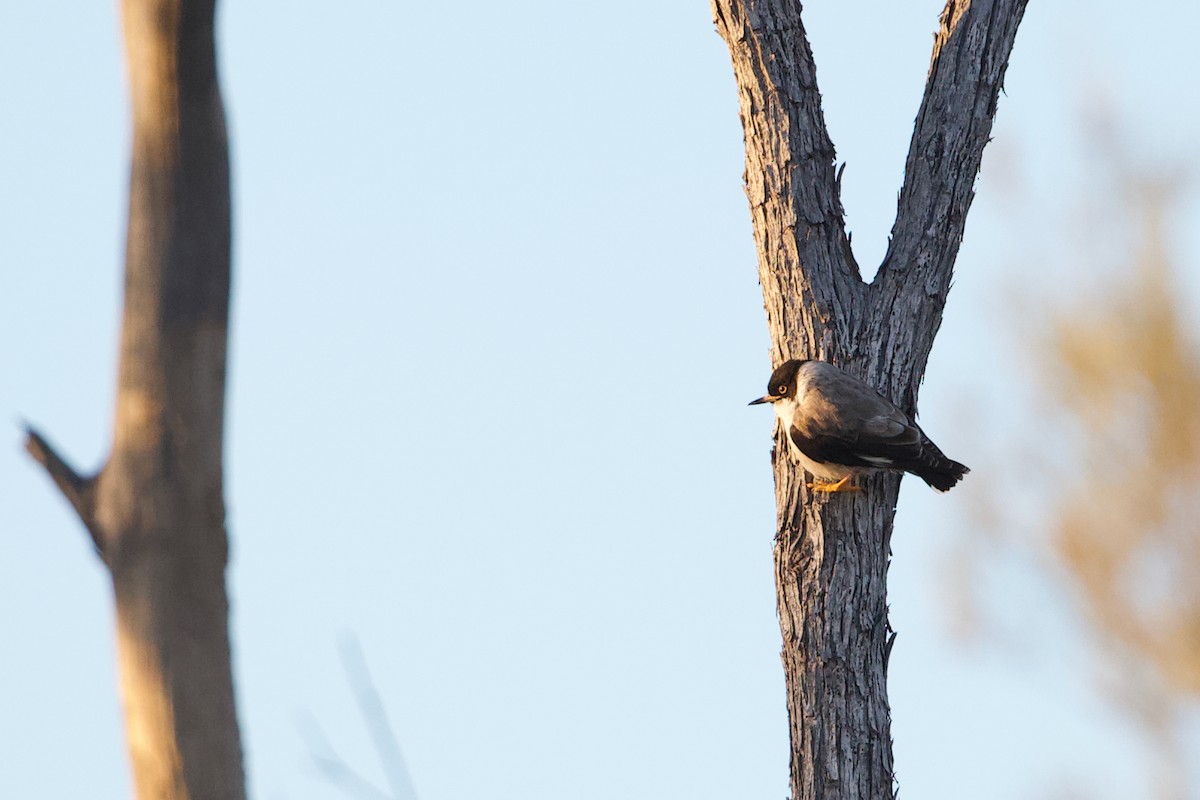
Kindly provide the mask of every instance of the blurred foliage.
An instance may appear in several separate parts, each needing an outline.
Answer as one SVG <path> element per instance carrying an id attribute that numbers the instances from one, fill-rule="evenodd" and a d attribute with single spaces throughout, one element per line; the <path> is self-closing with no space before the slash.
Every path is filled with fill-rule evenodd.
<path id="1" fill-rule="evenodd" d="M 1093 666 L 1106 694 L 1143 734 L 1155 759 L 1152 796 L 1172 800 L 1192 797 L 1183 731 L 1200 698 L 1200 350 L 1191 307 L 1171 251 L 1173 213 L 1187 181 L 1180 170 L 1148 175 L 1121 144 L 1110 116 L 1085 119 L 1088 172 L 1075 217 L 1079 230 L 1040 224 L 1049 215 L 1019 221 L 1057 239 L 1045 251 L 1064 253 L 1087 279 L 1073 287 L 1070 302 L 1026 296 L 1015 299 L 1024 312 L 1013 315 L 1029 346 L 1022 363 L 1036 363 L 1032 405 L 1024 411 L 1023 429 L 1035 431 L 1036 441 L 1009 442 L 1006 474 L 1022 476 L 1024 494 L 998 480 L 975 497 L 977 529 L 994 535 L 966 544 L 967 565 L 957 568 L 955 592 L 967 609 L 958 622 L 967 630 L 982 621 L 988 557 L 1015 546 L 1045 556 L 1040 568 L 1072 598 L 1096 657 Z M 1043 213 L 1027 194 L 1020 203 L 1023 215 Z M 1012 631 L 988 630 L 1013 642 Z"/>
<path id="2" fill-rule="evenodd" d="M 1050 513 L 1049 544 L 1060 573 L 1073 586 L 1090 630 L 1110 660 L 1109 692 L 1151 737 L 1159 759 L 1158 796 L 1187 797 L 1186 768 L 1178 739 L 1177 710 L 1185 700 L 1200 696 L 1200 351 L 1186 326 L 1187 311 L 1175 286 L 1164 223 L 1172 193 L 1164 181 L 1126 184 L 1125 202 L 1140 233 L 1129 276 L 1112 282 L 1098 299 L 1055 317 L 1042 355 L 1042 381 L 1069 431 L 1075 474 Z"/>
<path id="3" fill-rule="evenodd" d="M 1161 191 L 1152 186 L 1141 192 L 1144 241 L 1131 278 L 1114 284 L 1100 304 L 1065 313 L 1055 321 L 1051 344 L 1044 352 L 1044 380 L 1075 427 L 1079 486 L 1063 497 L 1050 531 L 1055 553 L 1081 593 L 1086 609 L 1100 632 L 1154 667 L 1165 687 L 1184 694 L 1200 694 L 1200 406 L 1200 350 L 1190 338 L 1163 244 Z"/>

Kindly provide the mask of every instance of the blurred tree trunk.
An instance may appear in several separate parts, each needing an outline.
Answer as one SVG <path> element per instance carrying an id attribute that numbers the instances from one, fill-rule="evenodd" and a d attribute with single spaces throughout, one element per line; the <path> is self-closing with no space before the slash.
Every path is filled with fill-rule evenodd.
<path id="1" fill-rule="evenodd" d="M 801 4 L 792 0 L 711 0 L 717 29 L 729 47 L 738 89 L 746 149 L 746 182 L 775 365 L 791 357 L 828 359 L 878 387 L 909 412 L 915 412 L 918 389 L 941 318 L 978 171 L 1025 0 L 949 0 L 940 20 L 923 101 L 918 114 L 888 251 L 872 284 L 864 283 L 845 232 L 835 153 L 824 123 L 812 56 L 801 20 Z M 887 617 L 886 574 L 900 477 L 882 474 L 866 480 L 863 493 L 814 495 L 805 488 L 801 469 L 786 457 L 774 457 L 778 520 L 775 551 L 776 578 L 791 735 L 791 781 L 794 800 L 829 798 L 892 798 L 894 782 L 886 672 L 892 637 Z"/>
<path id="2" fill-rule="evenodd" d="M 125 297 L 113 446 L 109 460 L 95 477 L 80 477 L 37 432 L 29 431 L 28 450 L 46 469 L 80 516 L 111 575 L 115 594 L 120 676 L 134 780 L 138 798 L 228 800 L 246 796 L 231 671 L 225 574 L 227 552 L 222 483 L 222 453 L 230 262 L 229 168 L 224 114 L 218 83 L 214 37 L 215 0 L 123 0 L 122 6 L 133 115 L 133 143 L 126 262 Z"/>

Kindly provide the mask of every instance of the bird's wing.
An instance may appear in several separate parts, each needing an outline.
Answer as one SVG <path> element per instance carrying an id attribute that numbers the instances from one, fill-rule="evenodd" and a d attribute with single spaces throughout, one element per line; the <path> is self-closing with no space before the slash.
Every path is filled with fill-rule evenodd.
<path id="1" fill-rule="evenodd" d="M 789 432 L 791 439 L 805 455 L 817 462 L 854 466 L 884 468 L 903 468 L 921 455 L 923 438 L 921 431 L 905 413 L 867 384 L 838 370 L 832 369 L 810 375 L 804 396 L 800 398 Z"/>

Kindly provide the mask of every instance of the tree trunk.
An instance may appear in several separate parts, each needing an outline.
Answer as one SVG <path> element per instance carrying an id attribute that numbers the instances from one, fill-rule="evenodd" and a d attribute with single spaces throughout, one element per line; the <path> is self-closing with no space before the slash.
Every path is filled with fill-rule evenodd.
<path id="1" fill-rule="evenodd" d="M 949 0 L 940 20 L 924 98 L 917 118 L 888 252 L 872 284 L 864 284 L 845 232 L 835 154 L 824 123 L 813 61 L 796 0 L 711 0 L 717 29 L 729 47 L 739 94 L 746 149 L 746 183 L 775 366 L 792 357 L 830 360 L 879 388 L 909 413 L 915 413 L 917 392 L 941 317 L 978 170 L 1025 0 Z M 893 766 L 885 672 L 893 636 L 887 619 L 886 578 L 899 477 L 888 473 L 868 478 L 861 493 L 815 494 L 805 489 L 802 472 L 779 439 L 773 456 L 778 514 L 775 566 L 791 737 L 791 779 L 793 800 L 893 797 Z"/>
<path id="2" fill-rule="evenodd" d="M 80 516 L 112 577 L 116 602 L 119 663 L 128 738 L 137 796 L 143 800 L 177 799 L 234 800 L 246 797 L 231 671 L 225 579 L 227 553 L 222 480 L 223 413 L 230 272 L 230 218 L 229 173 L 225 122 L 217 75 L 214 36 L 215 0 L 122 0 L 133 115 L 133 144 L 126 263 L 125 297 L 113 450 L 97 476 L 81 478 L 36 431 L 29 431 L 28 450 L 45 467 Z"/>

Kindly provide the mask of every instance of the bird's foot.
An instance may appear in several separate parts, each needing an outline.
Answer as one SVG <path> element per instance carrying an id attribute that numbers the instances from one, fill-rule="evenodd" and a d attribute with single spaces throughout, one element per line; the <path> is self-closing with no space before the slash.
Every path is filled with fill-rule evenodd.
<path id="1" fill-rule="evenodd" d="M 851 483 L 852 476 L 848 475 L 835 482 L 817 482 L 807 483 L 806 486 L 813 491 L 823 493 L 852 492 L 860 491 L 860 487 L 856 486 Z"/>

